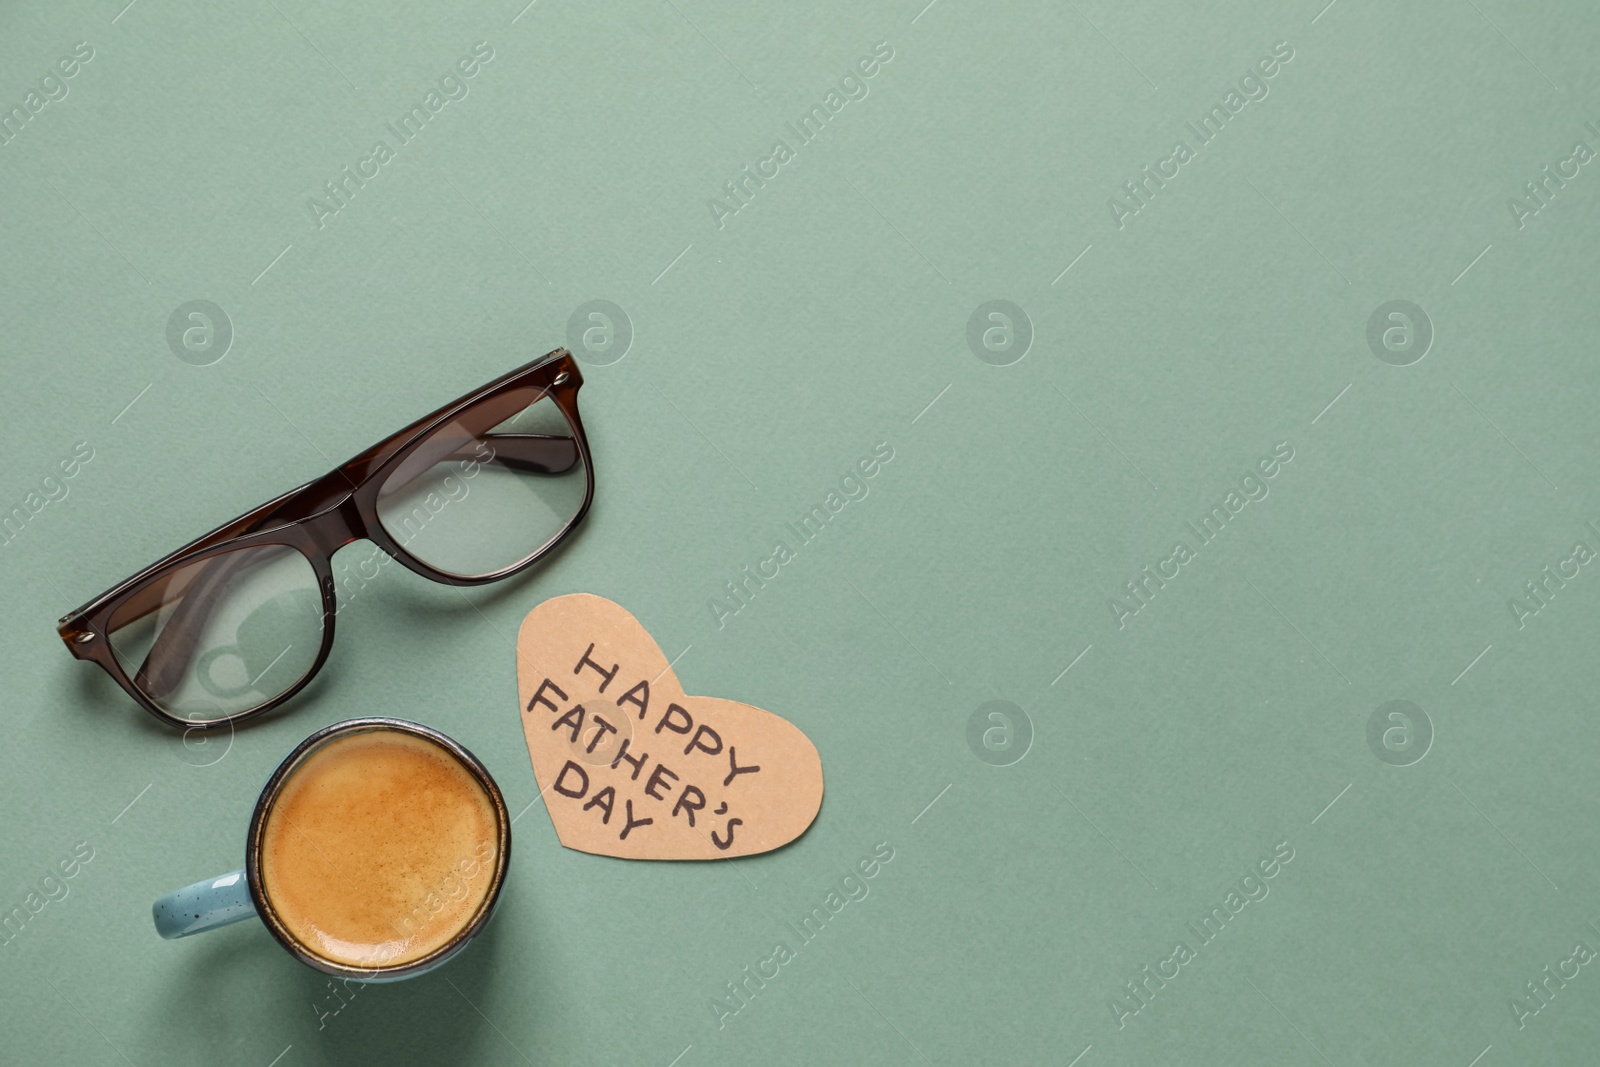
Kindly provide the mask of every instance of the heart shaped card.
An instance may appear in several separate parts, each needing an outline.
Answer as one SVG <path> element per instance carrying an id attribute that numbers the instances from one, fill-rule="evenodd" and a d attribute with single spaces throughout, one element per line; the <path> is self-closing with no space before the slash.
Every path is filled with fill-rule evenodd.
<path id="1" fill-rule="evenodd" d="M 703 860 L 760 854 L 791 842 L 809 827 L 819 810 L 823 791 L 821 760 L 815 746 L 797 726 L 766 710 L 727 699 L 687 695 L 663 652 L 637 619 L 620 605 L 593 594 L 574 594 L 546 600 L 524 618 L 517 640 L 518 684 L 522 723 L 536 779 L 561 844 L 579 851 L 631 859 Z"/>

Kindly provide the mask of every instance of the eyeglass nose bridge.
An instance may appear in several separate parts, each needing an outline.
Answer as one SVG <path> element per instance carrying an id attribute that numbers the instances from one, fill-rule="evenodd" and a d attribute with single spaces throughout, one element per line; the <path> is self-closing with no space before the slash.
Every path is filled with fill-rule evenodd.
<path id="1" fill-rule="evenodd" d="M 369 524 L 356 498 L 357 492 L 339 469 L 294 491 L 283 503 L 284 508 L 300 507 L 308 510 L 322 504 L 326 506 L 308 520 L 303 520 L 289 528 L 293 533 L 292 539 L 309 556 L 330 559 L 336 551 L 358 540 L 368 538 Z"/>
<path id="2" fill-rule="evenodd" d="M 312 533 L 317 542 L 317 546 L 328 559 L 340 549 L 356 541 L 370 538 L 368 522 L 353 493 L 343 500 L 336 509 L 328 513 L 325 522 L 312 524 Z"/>

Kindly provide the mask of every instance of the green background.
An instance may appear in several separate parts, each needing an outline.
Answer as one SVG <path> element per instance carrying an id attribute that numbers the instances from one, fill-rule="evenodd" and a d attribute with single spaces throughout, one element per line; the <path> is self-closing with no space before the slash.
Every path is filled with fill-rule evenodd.
<path id="1" fill-rule="evenodd" d="M 81 40 L 95 55 L 0 153 L 1 512 L 20 505 L 80 440 L 95 456 L 0 552 L 3 579 L 0 911 L 19 906 L 79 840 L 95 856 L 0 954 L 0 1058 L 20 1064 L 385 1063 L 603 1064 L 868 1063 L 1564 1064 L 1593 1058 L 1600 976 L 1587 966 L 1520 1028 L 1510 1002 L 1582 942 L 1600 948 L 1593 714 L 1600 579 L 1586 566 L 1521 626 L 1508 601 L 1595 534 L 1597 164 L 1586 166 L 1521 227 L 1506 203 L 1600 125 L 1600 21 L 1587 4 L 1498 0 L 1175 3 L 741 5 L 717 0 L 353 5 L 68 0 L 0 12 L 0 105 L 10 110 Z M 623 360 L 584 368 L 598 496 L 571 547 L 524 578 L 460 595 L 393 567 L 339 617 L 337 647 L 313 688 L 264 722 L 187 744 L 59 646 L 54 619 L 193 536 L 313 476 L 456 395 L 567 341 L 568 316 L 596 297 L 622 306 L 635 336 Z M 441 972 L 362 993 L 318 1027 L 327 987 L 251 923 L 174 944 L 155 938 L 148 905 L 165 890 L 238 865 L 254 793 L 292 744 L 323 724 L 366 713 L 416 718 L 454 735 L 487 762 L 521 816 L 502 908 L 483 939 Z M 653 632 L 689 690 L 757 703 L 797 722 L 821 750 L 828 790 L 818 821 L 792 848 L 726 864 L 625 863 L 562 850 L 539 803 L 518 722 L 511 634 L 543 598 L 580 590 L 619 600 Z M 495 58 L 323 228 L 306 206 L 480 40 Z M 722 628 L 708 602 L 881 441 L 896 458 Z M 1107 205 L 1281 40 L 1295 57 L 1121 229 Z M 1281 441 L 1295 450 L 1269 487 L 1121 628 L 1110 604 Z M 895 859 L 723 1027 L 710 1005 L 881 841 Z M 1135 1017 L 1110 1006 L 1280 841 L 1294 860 Z M 1395 298 L 1420 305 L 1435 331 L 1425 359 L 1393 367 L 1368 348 L 1367 318 Z M 968 316 L 994 298 L 1019 305 L 1035 333 L 1024 359 L 993 367 L 968 347 Z M 224 359 L 194 367 L 168 347 L 167 318 L 195 298 L 221 306 L 235 334 Z M 1391 766 L 1367 743 L 1367 721 L 1391 699 L 1423 708 L 1435 737 L 1421 762 Z M 1019 704 L 1033 734 L 1021 761 L 994 767 L 967 744 L 968 718 L 992 699 Z M 881 41 L 894 56 L 810 145 L 787 129 Z M 720 229 L 707 201 L 782 138 L 796 155 Z"/>

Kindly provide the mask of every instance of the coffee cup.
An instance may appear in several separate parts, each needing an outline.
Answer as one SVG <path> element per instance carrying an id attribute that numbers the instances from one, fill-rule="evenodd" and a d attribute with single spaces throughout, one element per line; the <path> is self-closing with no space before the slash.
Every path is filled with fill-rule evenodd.
<path id="1" fill-rule="evenodd" d="M 284 948 L 305 964 L 331 975 L 369 982 L 395 981 L 425 973 L 452 958 L 484 928 L 496 905 L 509 864 L 511 820 L 500 789 L 483 764 L 459 743 L 428 727 L 396 718 L 370 717 L 336 723 L 305 738 L 275 770 L 260 793 L 247 831 L 244 868 L 173 891 L 155 902 L 152 911 L 158 934 L 167 939 L 186 937 L 258 916 Z"/>

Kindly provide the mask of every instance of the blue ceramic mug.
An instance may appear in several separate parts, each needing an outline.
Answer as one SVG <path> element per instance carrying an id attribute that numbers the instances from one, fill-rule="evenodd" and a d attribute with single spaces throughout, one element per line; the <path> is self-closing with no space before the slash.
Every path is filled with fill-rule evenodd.
<path id="1" fill-rule="evenodd" d="M 425 973 L 452 958 L 485 927 L 497 903 L 509 864 L 511 820 L 501 791 L 483 764 L 458 742 L 428 727 L 395 718 L 371 717 L 340 722 L 310 735 L 271 774 L 257 801 L 246 838 L 246 867 L 171 892 L 156 901 L 152 909 L 156 930 L 165 940 L 186 937 L 258 916 L 284 948 L 307 965 L 331 975 L 368 982 L 395 981 Z M 336 740 L 371 731 L 393 731 L 429 742 L 466 771 L 482 790 L 493 811 L 496 845 L 481 844 L 476 855 L 463 857 L 454 884 L 463 887 L 485 873 L 489 879 L 473 917 L 425 955 L 396 964 L 378 954 L 358 965 L 330 958 L 294 934 L 266 890 L 262 872 L 264 830 L 286 783 L 310 756 Z M 419 911 L 438 906 L 432 893 L 417 905 Z M 452 885 L 447 880 L 440 892 Z"/>

